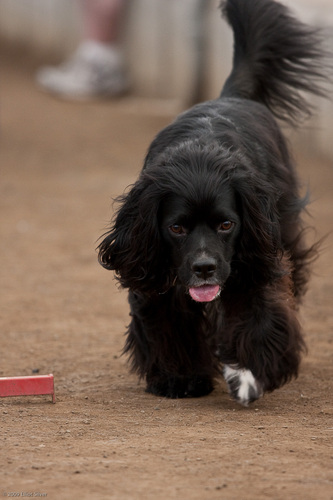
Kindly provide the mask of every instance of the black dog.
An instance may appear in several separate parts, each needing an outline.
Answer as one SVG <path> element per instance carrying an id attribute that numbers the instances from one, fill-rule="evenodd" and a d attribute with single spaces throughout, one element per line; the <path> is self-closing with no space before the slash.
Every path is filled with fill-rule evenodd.
<path id="1" fill-rule="evenodd" d="M 316 250 L 306 247 L 300 215 L 306 203 L 299 195 L 299 186 L 284 138 L 273 116 L 289 121 L 310 110 L 299 91 L 305 90 L 318 94 L 323 80 L 319 34 L 294 19 L 286 8 L 272 0 L 228 0 L 221 3 L 222 12 L 233 28 L 235 41 L 233 69 L 218 99 L 197 105 L 181 115 L 169 126 L 160 132 L 150 146 L 141 175 L 128 193 L 123 196 L 112 227 L 99 247 L 99 261 L 105 268 L 114 270 L 122 286 L 129 289 L 131 316 L 125 351 L 130 354 L 133 370 L 146 379 L 148 393 L 175 398 L 206 395 L 212 391 L 214 377 L 223 372 L 231 395 L 244 406 L 268 391 L 272 391 L 296 376 L 304 344 L 296 314 L 296 306 L 305 289 L 308 276 L 308 265 Z"/>

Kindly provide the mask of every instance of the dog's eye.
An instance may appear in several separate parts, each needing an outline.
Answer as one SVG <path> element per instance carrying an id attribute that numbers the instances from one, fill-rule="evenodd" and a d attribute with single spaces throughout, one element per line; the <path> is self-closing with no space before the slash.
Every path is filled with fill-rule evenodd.
<path id="1" fill-rule="evenodd" d="M 228 220 L 226 221 L 225 221 L 218 226 L 218 230 L 221 231 L 228 231 L 233 227 L 234 223 Z"/>
<path id="2" fill-rule="evenodd" d="M 170 231 L 175 234 L 177 235 L 181 235 L 186 234 L 186 232 L 183 226 L 178 224 L 174 224 L 170 226 L 169 227 Z"/>

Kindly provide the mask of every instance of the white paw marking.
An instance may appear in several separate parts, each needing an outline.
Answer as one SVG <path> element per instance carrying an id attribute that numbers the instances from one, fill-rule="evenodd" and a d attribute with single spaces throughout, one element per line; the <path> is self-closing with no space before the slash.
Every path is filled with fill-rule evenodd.
<path id="1" fill-rule="evenodd" d="M 223 374 L 228 386 L 229 392 L 232 396 L 235 399 L 241 404 L 247 407 L 249 403 L 257 399 L 262 396 L 263 392 L 261 385 L 254 377 L 251 371 L 247 369 L 240 369 L 234 368 L 229 365 L 225 365 L 223 369 Z"/>

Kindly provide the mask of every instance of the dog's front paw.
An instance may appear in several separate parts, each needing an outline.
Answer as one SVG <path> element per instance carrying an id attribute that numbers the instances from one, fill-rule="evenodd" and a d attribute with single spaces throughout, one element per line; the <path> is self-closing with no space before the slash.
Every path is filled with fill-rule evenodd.
<path id="1" fill-rule="evenodd" d="M 148 380 L 146 391 L 147 392 L 160 396 L 176 399 L 174 398 L 200 397 L 209 394 L 214 389 L 211 379 L 207 377 L 196 376 L 187 378 L 176 377 L 170 376 L 171 377 L 159 378 L 154 377 L 153 379 Z"/>
<path id="2" fill-rule="evenodd" d="M 227 383 L 229 392 L 234 399 L 238 402 L 244 406 L 248 406 L 248 404 L 260 398 L 263 394 L 263 389 L 261 385 L 254 377 L 251 371 L 247 369 L 240 369 L 234 368 L 229 365 L 225 365 L 223 369 L 223 374 L 225 379 Z"/>

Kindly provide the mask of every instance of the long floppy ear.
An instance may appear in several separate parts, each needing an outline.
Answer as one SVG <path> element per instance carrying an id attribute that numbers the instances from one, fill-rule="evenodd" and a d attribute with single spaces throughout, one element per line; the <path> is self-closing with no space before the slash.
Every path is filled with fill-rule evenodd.
<path id="1" fill-rule="evenodd" d="M 238 270 L 238 276 L 244 286 L 264 285 L 275 280 L 284 274 L 281 264 L 281 260 L 283 253 L 281 242 L 281 234 L 277 208 L 277 195 L 273 187 L 256 176 L 241 176 L 232 180 L 241 210 L 242 229 L 235 258 L 235 265 Z"/>
<path id="2" fill-rule="evenodd" d="M 158 214 L 160 198 L 153 182 L 142 176 L 133 186 L 127 195 L 124 195 L 118 199 L 121 205 L 114 218 L 112 227 L 98 247 L 99 253 L 98 257 L 101 265 L 109 270 L 114 270 L 117 278 L 123 287 L 147 293 L 158 293 L 166 286 L 167 278 L 167 264 L 161 239 L 158 221 Z"/>

